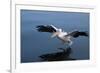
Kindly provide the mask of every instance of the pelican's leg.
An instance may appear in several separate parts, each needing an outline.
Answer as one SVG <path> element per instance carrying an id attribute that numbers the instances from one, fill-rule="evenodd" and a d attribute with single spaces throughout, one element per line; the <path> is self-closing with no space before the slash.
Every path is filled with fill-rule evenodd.
<path id="1" fill-rule="evenodd" d="M 65 49 L 67 49 L 69 47 L 69 43 L 66 43 L 65 45 Z"/>
<path id="2" fill-rule="evenodd" d="M 71 40 L 69 43 L 69 48 L 73 43 Z"/>
<path id="3" fill-rule="evenodd" d="M 66 50 L 66 48 L 68 44 L 67 45 L 66 41 L 64 41 L 62 42 L 63 48 L 62 49 L 64 53 Z"/>
<path id="4" fill-rule="evenodd" d="M 65 44 L 65 50 L 67 50 L 67 48 L 70 48 L 73 42 L 70 40 L 71 41 L 67 41 Z"/>

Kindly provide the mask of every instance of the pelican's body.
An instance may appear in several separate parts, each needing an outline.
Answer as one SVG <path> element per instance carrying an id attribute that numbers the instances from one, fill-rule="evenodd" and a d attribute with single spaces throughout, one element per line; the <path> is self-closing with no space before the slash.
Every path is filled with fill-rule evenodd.
<path id="1" fill-rule="evenodd" d="M 67 43 L 70 47 L 71 43 L 72 45 L 71 36 L 67 36 L 66 38 L 67 32 L 58 32 L 58 34 L 56 35 L 58 39 L 59 39 L 63 42 L 62 43 L 67 45 Z"/>
<path id="2" fill-rule="evenodd" d="M 64 43 L 62 44 L 66 44 L 66 43 L 70 45 L 72 45 L 72 41 L 71 38 L 75 38 L 79 36 L 88 36 L 86 32 L 73 31 L 68 33 L 64 31 L 61 29 L 59 29 L 53 25 L 39 25 L 38 27 L 37 25 L 37 30 L 40 32 L 47 32 L 52 33 L 52 37 L 51 35 L 52 39 L 53 37 L 57 37 L 59 39 Z"/>

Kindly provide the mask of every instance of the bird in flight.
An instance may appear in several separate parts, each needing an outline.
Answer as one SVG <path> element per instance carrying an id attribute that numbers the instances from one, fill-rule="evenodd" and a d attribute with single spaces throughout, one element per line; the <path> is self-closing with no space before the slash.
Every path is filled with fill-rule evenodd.
<path id="1" fill-rule="evenodd" d="M 75 30 L 71 32 L 66 32 L 64 31 L 60 28 L 58 28 L 53 25 L 38 25 L 37 27 L 36 25 L 37 31 L 41 32 L 45 32 L 52 33 L 52 37 L 51 35 L 52 39 L 53 37 L 57 37 L 59 39 L 64 43 L 62 44 L 67 44 L 67 46 L 71 46 L 73 42 L 72 39 L 72 38 L 76 38 L 80 36 L 86 36 L 87 38 L 88 34 L 87 32 L 86 32 Z"/>

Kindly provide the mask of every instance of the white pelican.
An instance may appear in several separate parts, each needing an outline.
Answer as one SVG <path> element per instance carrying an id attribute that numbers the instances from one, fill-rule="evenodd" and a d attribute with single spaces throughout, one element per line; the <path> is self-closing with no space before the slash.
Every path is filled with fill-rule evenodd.
<path id="1" fill-rule="evenodd" d="M 71 46 L 72 42 L 71 38 L 76 38 L 80 36 L 87 36 L 89 35 L 85 32 L 82 32 L 75 30 L 71 32 L 66 32 L 61 29 L 58 28 L 53 25 L 39 25 L 36 27 L 39 32 L 47 32 L 52 33 L 52 37 L 51 35 L 52 39 L 53 37 L 57 37 L 59 39 L 64 43 L 62 44 L 68 44 L 68 46 Z"/>

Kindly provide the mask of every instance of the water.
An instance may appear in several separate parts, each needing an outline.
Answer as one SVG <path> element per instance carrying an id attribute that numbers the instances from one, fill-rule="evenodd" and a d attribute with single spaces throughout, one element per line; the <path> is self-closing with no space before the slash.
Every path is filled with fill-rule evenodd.
<path id="1" fill-rule="evenodd" d="M 72 31 L 76 29 L 80 31 L 88 31 L 89 33 L 89 13 L 75 12 L 58 12 L 54 11 L 54 12 L 49 11 L 45 11 L 29 10 L 21 10 L 21 63 L 36 62 L 41 62 L 42 60 L 39 56 L 43 55 L 44 54 L 59 52 L 60 50 L 56 49 L 63 46 L 58 45 L 62 42 L 56 38 L 52 39 L 51 38 L 51 34 L 49 33 L 42 33 L 37 31 L 36 28 L 37 25 L 48 25 L 52 24 L 57 27 L 60 28 L 61 28 L 65 31 Z M 87 37 L 79 37 L 76 39 L 74 39 L 74 42 L 72 46 L 71 47 L 72 53 L 70 53 L 70 57 L 75 59 L 78 60 L 88 60 L 89 58 L 89 38 Z"/>

